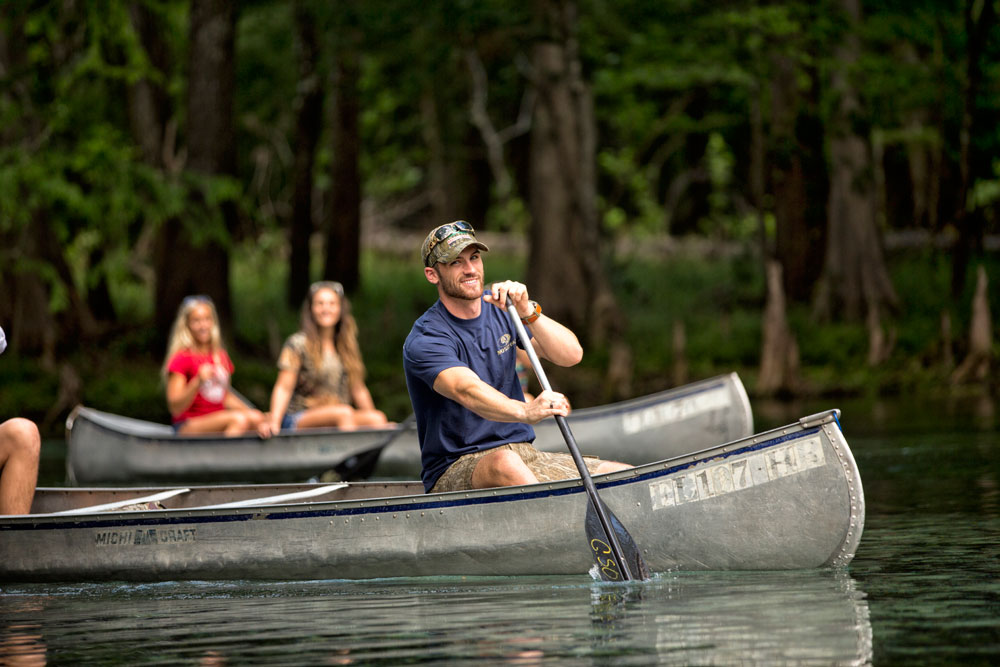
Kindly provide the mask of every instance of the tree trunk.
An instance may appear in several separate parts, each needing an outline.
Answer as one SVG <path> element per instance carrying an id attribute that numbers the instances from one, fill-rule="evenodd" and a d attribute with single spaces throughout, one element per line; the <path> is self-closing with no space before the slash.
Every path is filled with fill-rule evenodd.
<path id="1" fill-rule="evenodd" d="M 225 0 L 192 0 L 190 15 L 187 150 L 187 167 L 197 180 L 198 175 L 235 175 L 235 140 L 233 96 L 234 92 L 236 10 L 234 4 Z M 195 243 L 189 228 L 198 222 L 169 222 L 162 227 L 157 260 L 156 320 L 159 331 L 166 332 L 184 296 L 194 293 L 207 294 L 213 298 L 226 333 L 232 331 L 232 313 L 229 284 L 229 257 L 227 249 L 218 239 Z M 223 204 L 220 212 L 229 239 L 236 226 L 236 208 L 230 204 Z M 195 193 L 191 205 L 195 217 L 202 208 L 201 216 L 213 216 L 218 212 L 206 209 L 208 205 Z"/>
<path id="2" fill-rule="evenodd" d="M 292 213 L 289 229 L 290 254 L 289 259 L 289 278 L 287 287 L 286 302 L 293 308 L 300 303 L 307 291 L 310 281 L 310 240 L 314 229 L 313 218 L 314 167 L 317 148 L 322 129 L 323 89 L 317 69 L 320 52 L 315 17 L 303 2 L 298 0 L 295 5 L 295 14 L 300 56 L 299 96 L 296 101 L 297 115 L 293 172 L 293 192 Z"/>
<path id="3" fill-rule="evenodd" d="M 929 108 L 921 107 L 909 110 L 905 117 L 905 134 L 908 138 L 903 147 L 906 153 L 907 171 L 910 182 L 907 189 L 912 199 L 911 218 L 915 227 L 937 233 L 939 223 L 940 189 L 944 176 L 941 172 L 943 142 L 927 140 L 931 132 L 944 137 L 940 109 L 945 106 L 945 99 L 939 99 L 937 104 Z M 920 54 L 912 43 L 904 42 L 899 44 L 902 59 L 908 67 L 920 67 Z"/>
<path id="4" fill-rule="evenodd" d="M 340 281 L 348 292 L 354 291 L 360 283 L 360 249 L 361 184 L 359 164 L 360 148 L 358 91 L 360 55 L 356 47 L 346 46 L 337 55 L 333 128 L 332 190 L 326 241 L 326 260 L 323 277 Z"/>
<path id="5" fill-rule="evenodd" d="M 964 382 L 971 378 L 978 381 L 983 381 L 988 378 L 992 359 L 992 347 L 993 343 L 992 326 L 988 295 L 988 279 L 984 268 L 980 265 L 977 272 L 977 285 L 972 305 L 972 316 L 970 324 L 970 340 L 968 353 L 961 365 L 953 372 L 951 379 L 953 384 Z"/>
<path id="6" fill-rule="evenodd" d="M 830 86 L 838 99 L 829 122 L 830 162 L 830 188 L 828 204 L 828 230 L 823 271 L 815 303 L 816 314 L 823 319 L 829 319 L 836 313 L 848 319 L 863 319 L 873 312 L 877 315 L 897 306 L 897 297 L 888 274 L 875 217 L 876 206 L 874 185 L 872 179 L 872 161 L 868 143 L 854 132 L 853 123 L 860 106 L 856 92 L 848 74 L 856 62 L 860 48 L 860 38 L 851 26 L 834 53 L 838 66 L 833 73 Z M 854 26 L 860 19 L 859 0 L 841 0 L 841 6 Z"/>
<path id="7" fill-rule="evenodd" d="M 86 298 L 87 307 L 96 322 L 107 323 L 113 323 L 117 321 L 117 317 L 106 272 L 102 271 L 97 277 L 96 282 L 87 289 Z M 105 259 L 105 249 L 103 245 L 93 249 L 89 254 L 89 266 L 99 266 Z"/>
<path id="8" fill-rule="evenodd" d="M 55 318 L 49 309 L 49 291 L 41 276 L 35 271 L 16 268 L 22 262 L 38 262 L 38 257 L 36 237 L 45 223 L 37 220 L 22 228 L 12 246 L 19 250 L 12 256 L 16 263 L 13 267 L 3 266 L 4 287 L 3 292 L 4 303 L 0 312 L 4 317 L 5 332 L 12 352 L 19 355 L 29 353 L 39 354 L 44 368 L 55 370 L 55 346 L 59 335 Z"/>
<path id="9" fill-rule="evenodd" d="M 775 251 L 768 243 L 764 212 L 765 208 L 765 135 L 761 97 L 763 93 L 759 80 L 755 82 L 749 93 L 750 99 L 750 128 L 751 134 L 750 151 L 749 181 L 752 204 L 757 219 L 758 241 L 762 257 L 773 257 Z"/>
<path id="10" fill-rule="evenodd" d="M 948 309 L 942 309 L 940 317 L 941 341 L 941 363 L 944 369 L 950 371 L 954 369 L 953 343 L 951 314 Z"/>
<path id="11" fill-rule="evenodd" d="M 176 124 L 168 93 L 158 81 L 145 78 L 129 86 L 127 92 L 127 108 L 132 140 L 139 147 L 143 162 L 168 174 L 175 175 L 183 168 L 184 156 L 178 157 L 175 147 Z M 129 7 L 131 20 L 141 44 L 152 67 L 162 74 L 163 80 L 169 78 L 169 50 L 163 38 L 165 27 L 155 14 L 144 3 L 134 2 Z M 155 245 L 147 241 L 156 238 L 157 233 L 152 222 L 142 220 L 135 224 L 143 226 L 137 235 L 140 240 L 132 249 L 133 259 L 131 263 L 136 274 L 156 290 L 156 270 L 149 267 L 150 248 Z M 165 326 L 158 326 L 161 337 L 166 335 Z M 158 302 L 156 307 L 158 323 L 160 315 Z"/>
<path id="12" fill-rule="evenodd" d="M 421 134 L 428 151 L 428 159 L 426 189 L 430 207 L 431 226 L 436 226 L 457 218 L 464 218 L 467 214 L 456 214 L 456 194 L 452 185 L 454 180 L 447 156 L 448 152 L 441 130 L 441 120 L 434 90 L 428 85 L 421 94 L 419 108 L 421 123 Z M 473 220 L 473 225 L 478 225 L 479 221 Z"/>
<path id="13" fill-rule="evenodd" d="M 797 342 L 788 324 L 786 314 L 786 304 L 783 286 L 781 265 L 776 261 L 768 261 L 766 267 L 767 300 L 764 313 L 760 372 L 756 388 L 759 396 L 771 396 L 782 393 L 795 394 L 801 384 L 799 376 L 799 355 Z"/>
<path id="14" fill-rule="evenodd" d="M 980 61 L 989 35 L 996 20 L 996 10 L 993 2 L 980 2 L 976 0 L 966 0 L 964 13 L 967 42 L 966 67 L 966 83 L 964 92 L 962 121 L 959 136 L 960 155 L 959 160 L 960 180 L 954 222 L 959 234 L 953 255 L 951 289 L 952 298 L 957 300 L 964 288 L 968 263 L 974 250 L 981 247 L 984 231 L 984 220 L 980 213 L 969 213 L 967 205 L 973 178 L 972 170 L 973 152 L 972 140 L 977 114 L 976 101 L 982 84 L 983 74 Z"/>
<path id="15" fill-rule="evenodd" d="M 681 386 L 689 382 L 689 366 L 686 349 L 687 345 L 686 328 L 682 320 L 674 320 L 672 330 L 672 353 L 673 358 L 672 369 L 672 382 L 673 386 Z"/>
<path id="16" fill-rule="evenodd" d="M 798 88 L 798 75 L 793 61 L 788 56 L 781 55 L 774 58 L 775 74 L 771 83 L 771 114 L 770 181 L 773 194 L 776 229 L 774 257 L 781 263 L 784 292 L 793 302 L 807 302 L 819 273 L 815 267 L 821 266 L 822 255 L 816 257 L 822 236 L 816 225 L 809 222 L 806 171 L 802 158 L 805 148 L 798 140 L 796 128 L 801 103 Z"/>
<path id="17" fill-rule="evenodd" d="M 144 162 L 154 166 L 164 166 L 166 124 L 171 115 L 169 97 L 165 89 L 157 82 L 144 78 L 128 87 L 128 115 L 133 141 L 139 146 Z M 169 65 L 168 57 L 169 51 L 163 39 L 163 26 L 145 4 L 134 1 L 129 8 L 132 23 L 149 60 L 153 67 L 167 77 Z"/>
<path id="18" fill-rule="evenodd" d="M 540 0 L 539 5 L 549 39 L 540 41 L 534 48 L 533 59 L 538 97 L 532 133 L 532 145 L 530 210 L 532 214 L 528 275 L 529 291 L 553 317 L 573 329 L 585 340 L 598 344 L 607 342 L 612 350 L 624 340 L 624 317 L 610 288 L 601 263 L 599 240 L 599 218 L 596 202 L 596 130 L 591 93 L 582 75 L 576 40 L 576 4 L 570 1 Z M 608 377 L 618 379 L 617 386 L 607 388 L 610 395 L 625 395 L 632 368 L 609 368 Z M 613 358 L 625 364 L 631 356 L 619 350 Z"/>

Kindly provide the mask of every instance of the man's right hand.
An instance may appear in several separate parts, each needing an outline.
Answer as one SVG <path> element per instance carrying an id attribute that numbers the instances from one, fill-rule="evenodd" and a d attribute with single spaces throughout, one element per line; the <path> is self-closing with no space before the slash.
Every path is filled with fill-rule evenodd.
<path id="1" fill-rule="evenodd" d="M 571 407 L 567 398 L 561 393 L 550 390 L 545 390 L 532 400 L 526 404 L 526 423 L 534 424 L 548 417 L 553 417 L 557 415 L 567 417 L 571 411 Z"/>

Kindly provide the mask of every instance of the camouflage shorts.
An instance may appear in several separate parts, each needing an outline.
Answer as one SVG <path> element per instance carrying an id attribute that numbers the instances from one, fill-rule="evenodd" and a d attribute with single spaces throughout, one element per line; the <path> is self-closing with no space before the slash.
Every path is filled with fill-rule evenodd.
<path id="1" fill-rule="evenodd" d="M 531 443 L 512 443 L 462 456 L 443 473 L 431 490 L 432 493 L 473 489 L 472 479 L 475 468 L 481 458 L 496 449 L 504 448 L 516 452 L 540 482 L 579 478 L 579 472 L 571 455 L 567 453 L 557 453 L 543 452 L 535 449 Z M 591 474 L 596 474 L 596 470 L 604 461 L 594 456 L 585 456 L 584 461 Z"/>

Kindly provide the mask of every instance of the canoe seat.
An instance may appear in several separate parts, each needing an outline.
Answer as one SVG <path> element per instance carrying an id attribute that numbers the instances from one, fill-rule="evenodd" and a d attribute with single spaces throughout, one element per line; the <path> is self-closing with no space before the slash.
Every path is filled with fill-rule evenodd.
<path id="1" fill-rule="evenodd" d="M 125 511 L 139 509 L 151 509 L 148 507 L 132 507 L 151 503 L 155 503 L 191 491 L 187 488 L 173 489 L 146 496 L 134 498 L 130 498 L 118 501 L 85 507 L 66 510 L 52 513 L 62 515 L 90 513 L 112 511 Z"/>
<path id="2" fill-rule="evenodd" d="M 188 509 L 223 509 L 249 507 L 264 505 L 284 504 L 326 494 L 348 486 L 347 482 L 311 488 L 301 491 L 264 497 L 254 498 L 213 505 L 194 507 Z"/>

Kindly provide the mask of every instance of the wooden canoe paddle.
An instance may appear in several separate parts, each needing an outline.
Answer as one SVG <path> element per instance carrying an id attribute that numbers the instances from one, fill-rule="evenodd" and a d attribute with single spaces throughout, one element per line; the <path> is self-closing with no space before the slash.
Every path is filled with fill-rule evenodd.
<path id="1" fill-rule="evenodd" d="M 601 576 L 605 581 L 627 581 L 650 578 L 648 568 L 635 542 L 626 529 L 600 498 L 565 417 L 556 414 L 555 419 L 578 469 L 589 499 L 585 529 L 594 558 Z M 508 295 L 506 304 L 507 310 L 523 347 L 527 353 L 540 384 L 544 390 L 551 390 L 551 386 L 512 301 Z"/>

